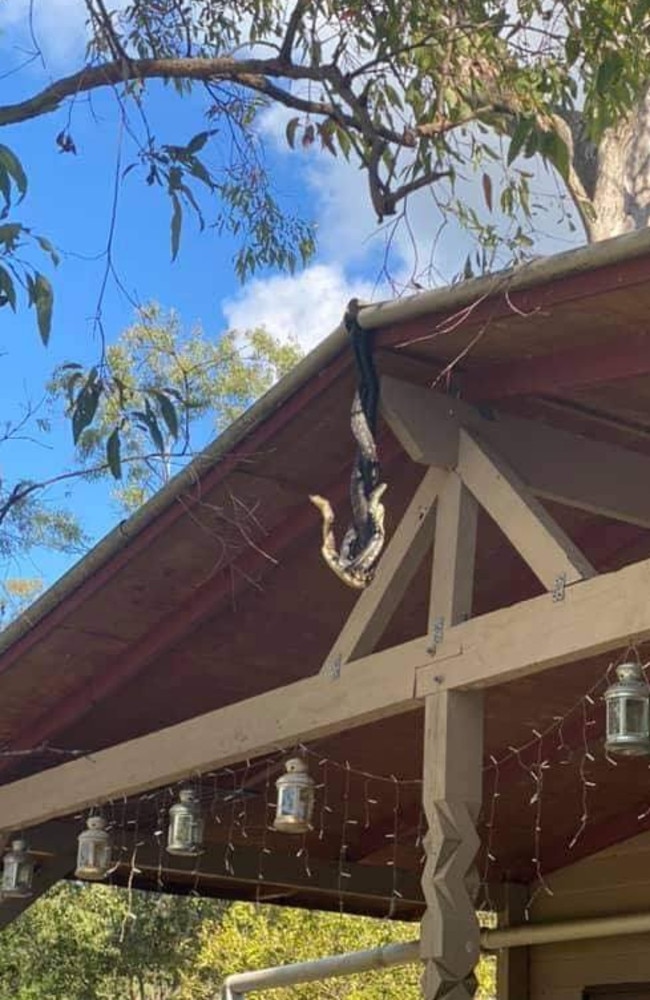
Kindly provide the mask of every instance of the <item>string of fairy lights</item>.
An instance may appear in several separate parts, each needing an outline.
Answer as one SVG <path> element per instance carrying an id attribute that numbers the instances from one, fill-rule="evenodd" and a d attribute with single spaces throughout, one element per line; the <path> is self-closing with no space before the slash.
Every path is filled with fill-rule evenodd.
<path id="1" fill-rule="evenodd" d="M 118 882 L 130 889 L 144 868 L 149 879 L 155 869 L 156 887 L 163 892 L 170 869 L 183 871 L 186 885 L 188 876 L 196 893 L 214 876 L 215 863 L 221 873 L 234 880 L 243 875 L 248 882 L 253 858 L 257 884 L 255 898 L 260 901 L 273 896 L 278 865 L 271 864 L 271 856 L 293 859 L 291 868 L 283 870 L 283 885 L 291 873 L 313 883 L 324 863 L 329 869 L 329 884 L 337 891 L 342 912 L 355 887 L 350 887 L 358 840 L 368 834 L 374 849 L 384 856 L 378 863 L 386 867 L 386 916 L 394 915 L 403 896 L 397 855 L 408 846 L 418 857 L 422 832 L 421 780 L 392 775 L 382 776 L 324 756 L 313 748 L 300 744 L 288 751 L 283 748 L 237 767 L 228 767 L 212 773 L 191 775 L 184 782 L 127 799 L 107 802 L 73 818 L 86 823 L 78 837 L 75 878 L 91 882 L 110 880 L 119 872 Z M 17 837 L 3 857 L 1 898 L 8 900 L 30 896 L 36 858 L 22 837 Z M 402 809 L 406 790 L 410 790 L 408 814 Z M 207 826 L 218 828 L 206 844 Z M 278 837 L 289 841 L 289 848 L 279 846 Z M 411 814 L 416 802 L 417 818 Z M 326 861 L 333 853 L 336 862 Z M 317 854 L 316 868 L 311 856 Z"/>
<path id="2" fill-rule="evenodd" d="M 319 754 L 316 748 L 300 744 L 288 751 L 285 747 L 256 760 L 206 774 L 191 775 L 182 783 L 116 802 L 110 801 L 76 818 L 86 823 L 78 837 L 75 878 L 91 882 L 110 880 L 115 872 L 127 870 L 127 888 L 132 889 L 145 853 L 145 869 L 155 869 L 157 889 L 164 890 L 166 873 L 182 857 L 196 892 L 214 875 L 209 863 L 215 849 L 222 850 L 221 864 L 227 878 L 238 879 L 244 859 L 248 879 L 253 859 L 257 901 L 272 900 L 275 875 L 271 855 L 292 856 L 305 881 L 316 881 L 325 858 L 335 857 L 335 887 L 342 912 L 351 893 L 355 857 L 388 869 L 385 892 L 387 919 L 401 914 L 403 857 L 411 874 L 423 867 L 426 822 L 422 806 L 421 779 L 375 774 Z M 484 908 L 493 909 L 489 893 L 498 859 L 499 808 L 502 797 L 504 768 L 516 766 L 529 784 L 531 863 L 536 885 L 528 907 L 539 892 L 552 893 L 544 872 L 542 853 L 542 826 L 545 788 L 551 768 L 573 766 L 578 788 L 576 826 L 567 845 L 569 852 L 579 841 L 589 824 L 597 754 L 614 768 L 618 758 L 650 755 L 650 687 L 646 676 L 650 665 L 641 663 L 637 650 L 630 646 L 621 662 L 612 664 L 564 714 L 555 716 L 544 729 L 531 728 L 531 737 L 485 763 L 485 784 L 491 789 L 485 798 L 482 817 L 484 855 L 481 875 Z M 30 897 L 36 860 L 22 837 L 15 838 L 3 856 L 0 900 Z M 604 700 L 606 735 L 599 752 L 594 744 Z M 208 823 L 221 830 L 212 848 L 204 842 Z M 41 747 L 37 751 L 79 757 L 83 752 Z M 291 848 L 278 848 L 278 838 L 289 838 Z M 640 821 L 650 814 L 650 806 L 637 816 Z"/>
<path id="3" fill-rule="evenodd" d="M 531 728 L 531 737 L 519 746 L 510 746 L 499 758 L 491 756 L 485 768 L 490 788 L 484 807 L 485 846 L 482 879 L 487 908 L 494 909 L 490 896 L 491 874 L 499 859 L 495 845 L 498 839 L 498 814 L 502 792 L 504 767 L 515 764 L 529 781 L 529 797 L 531 844 L 530 864 L 534 873 L 533 888 L 526 907 L 525 918 L 529 919 L 533 903 L 539 893 L 554 894 L 544 872 L 542 848 L 544 788 L 553 767 L 573 768 L 577 784 L 576 793 L 577 814 L 574 829 L 567 842 L 566 864 L 570 859 L 570 854 L 584 835 L 590 821 L 592 796 L 598 785 L 593 773 L 598 757 L 614 768 L 620 765 L 617 758 L 650 756 L 650 686 L 648 682 L 649 663 L 642 663 L 637 648 L 629 646 L 621 661 L 612 663 L 562 715 L 556 715 L 544 729 Z M 602 701 L 605 706 L 605 738 L 600 740 Z M 640 821 L 650 814 L 649 807 L 636 817 Z M 566 735 L 571 726 L 575 742 Z"/>

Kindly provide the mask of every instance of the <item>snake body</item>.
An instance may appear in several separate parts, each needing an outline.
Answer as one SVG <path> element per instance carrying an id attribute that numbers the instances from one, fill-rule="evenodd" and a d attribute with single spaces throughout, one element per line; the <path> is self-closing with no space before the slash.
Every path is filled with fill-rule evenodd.
<path id="1" fill-rule="evenodd" d="M 385 509 L 382 500 L 387 485 L 379 482 L 379 466 L 375 441 L 359 391 L 354 396 L 351 414 L 351 429 L 357 444 L 357 451 L 350 482 L 350 499 L 352 511 L 352 521 L 345 534 L 338 551 L 334 531 L 335 516 L 330 501 L 319 495 L 311 495 L 310 500 L 320 510 L 322 517 L 322 538 L 321 553 L 326 563 L 345 584 L 356 589 L 364 589 L 372 580 L 385 540 Z"/>

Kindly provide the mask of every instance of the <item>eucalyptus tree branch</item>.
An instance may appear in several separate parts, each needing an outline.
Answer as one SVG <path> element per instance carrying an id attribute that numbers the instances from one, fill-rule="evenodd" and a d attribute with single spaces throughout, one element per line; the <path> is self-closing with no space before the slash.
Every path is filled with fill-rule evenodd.
<path id="1" fill-rule="evenodd" d="M 115 60 L 97 65 L 88 65 L 72 75 L 61 78 L 24 101 L 0 106 L 0 127 L 23 122 L 55 111 L 66 98 L 131 81 L 154 79 L 182 79 L 200 81 L 213 81 L 222 80 L 245 85 L 245 78 L 252 76 L 318 81 L 322 79 L 323 70 L 283 62 L 276 57 L 271 59 L 237 59 L 227 56 L 213 58 L 195 57 L 130 59 L 127 63 Z"/>
<path id="2" fill-rule="evenodd" d="M 95 24 L 101 37 L 102 35 L 114 59 L 128 62 L 128 57 L 123 47 L 118 34 L 115 29 L 110 15 L 105 6 L 103 0 L 85 0 L 85 5 L 91 21 Z M 97 6 L 95 10 L 95 2 Z"/>
<path id="3" fill-rule="evenodd" d="M 72 75 L 58 80 L 26 100 L 15 104 L 0 106 L 0 127 L 23 122 L 55 111 L 66 98 L 131 81 L 151 79 L 184 79 L 208 82 L 224 81 L 237 84 L 273 98 L 288 107 L 333 118 L 344 126 L 375 135 L 388 142 L 407 145 L 399 131 L 372 122 L 366 110 L 358 121 L 356 117 L 361 105 L 349 84 L 335 88 L 354 113 L 346 115 L 341 108 L 322 102 L 301 98 L 271 83 L 271 79 L 285 79 L 323 83 L 331 72 L 342 85 L 346 79 L 336 66 L 325 66 L 318 68 L 290 63 L 276 57 L 269 59 L 241 59 L 225 56 L 212 58 L 197 57 L 183 58 L 139 59 L 107 62 L 96 66 L 88 66 Z"/>
<path id="4" fill-rule="evenodd" d="M 302 19 L 307 7 L 307 0 L 297 0 L 294 8 L 289 18 L 286 31 L 280 47 L 279 55 L 280 61 L 291 63 L 291 55 L 297 32 L 300 26 Z"/>
<path id="5" fill-rule="evenodd" d="M 0 525 L 5 520 L 13 507 L 27 499 L 35 493 L 64 482 L 100 474 L 111 471 L 108 462 L 102 462 L 92 466 L 62 473 L 40 481 L 20 481 L 14 485 L 0 504 Z M 121 461 L 123 465 L 138 463 L 147 463 L 154 460 L 172 460 L 176 459 L 186 461 L 188 456 L 186 452 L 153 452 L 142 455 L 124 456 Z"/>
<path id="6" fill-rule="evenodd" d="M 592 199 L 584 183 L 579 169 L 574 130 L 563 116 L 556 114 L 552 116 L 553 124 L 559 136 L 565 143 L 569 152 L 569 166 L 568 175 L 565 182 L 567 188 L 588 238 L 593 241 L 593 224 L 595 218 Z"/>
<path id="7" fill-rule="evenodd" d="M 448 170 L 438 170 L 428 172 L 413 180 L 387 193 L 385 201 L 385 215 L 391 215 L 395 213 L 397 203 L 406 199 L 412 194 L 425 187 L 428 187 L 440 180 L 451 176 L 452 172 Z"/>

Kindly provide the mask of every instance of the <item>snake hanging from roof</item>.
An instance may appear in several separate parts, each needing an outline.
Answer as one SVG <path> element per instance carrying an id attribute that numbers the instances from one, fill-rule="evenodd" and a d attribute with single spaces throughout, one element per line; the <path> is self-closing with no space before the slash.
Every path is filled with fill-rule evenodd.
<path id="1" fill-rule="evenodd" d="M 335 517 L 330 501 L 319 495 L 311 495 L 310 500 L 320 510 L 322 517 L 322 538 L 321 553 L 328 566 L 347 585 L 356 589 L 364 589 L 372 580 L 384 546 L 385 536 L 383 496 L 387 488 L 385 483 L 380 482 L 380 468 L 375 440 L 379 385 L 372 355 L 371 334 L 363 330 L 358 323 L 359 301 L 353 298 L 346 311 L 344 322 L 352 341 L 359 378 L 359 384 L 352 403 L 350 426 L 357 446 L 357 450 L 351 474 L 349 493 L 352 512 L 352 519 L 338 550 L 334 530 Z"/>

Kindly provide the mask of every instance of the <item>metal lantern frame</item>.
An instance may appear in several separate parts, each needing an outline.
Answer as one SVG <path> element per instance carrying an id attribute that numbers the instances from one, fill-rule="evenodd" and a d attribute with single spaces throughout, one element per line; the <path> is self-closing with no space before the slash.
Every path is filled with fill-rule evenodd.
<path id="1" fill-rule="evenodd" d="M 301 757 L 292 757 L 285 762 L 285 772 L 276 780 L 277 797 L 275 818 L 273 824 L 274 829 L 282 833 L 303 834 L 310 830 L 315 797 L 315 781 L 309 774 L 307 762 Z"/>
<path id="2" fill-rule="evenodd" d="M 86 821 L 86 829 L 79 834 L 75 877 L 87 881 L 101 881 L 107 876 L 112 867 L 113 851 L 113 846 L 110 834 L 106 828 L 106 820 L 100 815 L 90 815 Z"/>
<path id="3" fill-rule="evenodd" d="M 617 680 L 609 686 L 604 695 L 606 706 L 606 737 L 605 748 L 608 753 L 626 756 L 641 756 L 650 754 L 650 689 L 642 665 L 637 662 L 625 662 L 616 667 Z"/>
<path id="4" fill-rule="evenodd" d="M 10 847 L 3 856 L 2 863 L 2 881 L 0 891 L 0 896 L 4 899 L 16 899 L 29 898 L 32 894 L 32 887 L 34 868 L 34 859 L 30 854 L 25 840 L 21 838 L 15 838 L 11 843 Z"/>
<path id="5" fill-rule="evenodd" d="M 197 856 L 203 852 L 203 831 L 204 827 L 199 797 L 195 789 L 191 787 L 185 787 L 180 790 L 178 800 L 170 807 L 168 815 L 169 822 L 168 827 L 166 850 L 169 854 L 180 856 Z"/>

